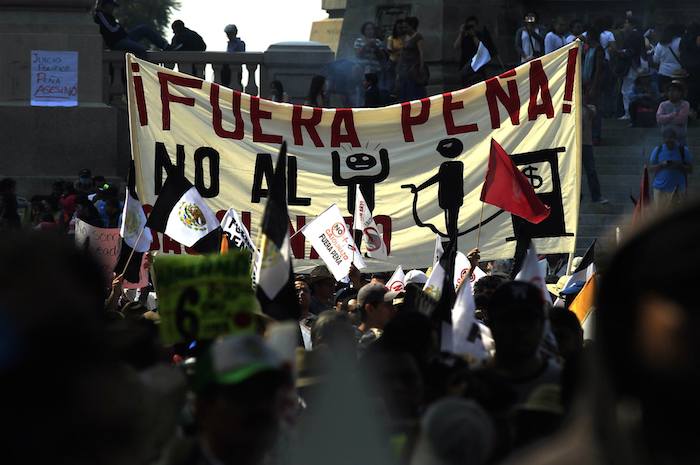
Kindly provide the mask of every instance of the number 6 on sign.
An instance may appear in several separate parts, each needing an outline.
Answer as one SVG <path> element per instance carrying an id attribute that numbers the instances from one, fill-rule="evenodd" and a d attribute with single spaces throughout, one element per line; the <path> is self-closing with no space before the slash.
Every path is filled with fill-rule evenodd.
<path id="1" fill-rule="evenodd" d="M 157 256 L 153 266 L 154 272 L 157 277 L 156 290 L 158 295 L 160 319 L 159 330 L 162 342 L 167 345 L 183 342 L 210 340 L 229 334 L 251 333 L 255 331 L 255 320 L 252 316 L 258 305 L 252 290 L 249 274 L 250 253 L 234 250 L 227 255 L 189 256 Z"/>
<path id="2" fill-rule="evenodd" d="M 199 320 L 197 314 L 184 308 L 186 304 L 197 304 L 199 301 L 199 293 L 195 287 L 187 287 L 179 297 L 175 313 L 175 321 L 176 327 L 181 336 L 186 340 L 196 340 L 199 330 Z"/>

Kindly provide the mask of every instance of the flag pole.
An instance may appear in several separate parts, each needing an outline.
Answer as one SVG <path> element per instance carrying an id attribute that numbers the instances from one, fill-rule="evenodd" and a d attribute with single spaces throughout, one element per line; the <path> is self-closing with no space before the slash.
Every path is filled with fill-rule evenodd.
<path id="1" fill-rule="evenodd" d="M 136 249 L 136 247 L 133 247 L 129 256 L 122 271 L 120 275 L 123 275 L 128 267 L 129 264 L 133 256 Z M 146 226 L 144 226 L 141 230 L 134 244 L 137 246 L 141 238 L 143 233 L 145 230 Z"/>
<path id="2" fill-rule="evenodd" d="M 482 202 L 479 221 L 478 225 L 477 236 L 476 245 L 476 249 L 479 249 L 480 241 L 480 234 L 483 217 L 484 207 L 484 203 L 482 200 Z"/>

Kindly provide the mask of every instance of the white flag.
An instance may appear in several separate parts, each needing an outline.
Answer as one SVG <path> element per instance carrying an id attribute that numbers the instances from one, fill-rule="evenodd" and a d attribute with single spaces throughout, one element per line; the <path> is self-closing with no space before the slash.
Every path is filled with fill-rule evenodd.
<path id="1" fill-rule="evenodd" d="M 405 274 L 400 264 L 387 282 L 386 286 L 389 290 L 398 292 L 404 290 L 405 282 Z"/>
<path id="2" fill-rule="evenodd" d="M 437 301 L 439 300 L 442 293 L 446 271 L 445 270 L 438 260 L 434 265 L 431 273 L 422 290 L 432 298 Z"/>
<path id="3" fill-rule="evenodd" d="M 152 236 L 150 228 L 146 228 L 147 219 L 140 202 L 130 194 L 129 188 L 127 190 L 122 215 L 122 220 L 120 228 L 120 234 L 126 244 L 137 252 L 147 252 L 150 248 L 152 241 Z"/>
<path id="4" fill-rule="evenodd" d="M 552 304 L 551 298 L 547 288 L 542 264 L 539 263 L 534 243 L 530 242 L 530 245 L 520 271 L 515 278 L 516 281 L 522 281 L 531 283 L 540 289 L 545 302 Z M 544 323 L 543 334 L 542 348 L 549 353 L 556 353 L 557 349 L 557 342 L 552 330 L 549 318 L 546 318 Z M 546 263 L 544 268 L 546 271 Z"/>
<path id="5" fill-rule="evenodd" d="M 223 231 L 229 235 L 231 241 L 237 248 L 249 250 L 255 254 L 257 254 L 257 250 L 252 241 L 248 230 L 235 209 L 230 208 L 221 220 L 221 226 Z"/>
<path id="6" fill-rule="evenodd" d="M 531 242 L 521 268 L 515 278 L 516 281 L 521 281 L 528 282 L 539 288 L 542 292 L 543 298 L 545 302 L 552 303 L 549 293 L 546 287 L 545 277 L 541 266 L 538 260 L 536 250 L 534 244 Z"/>
<path id="7" fill-rule="evenodd" d="M 435 267 L 439 261 L 444 251 L 442 244 L 442 240 L 440 235 L 436 235 L 435 245 L 433 257 L 433 267 Z"/>
<path id="8" fill-rule="evenodd" d="M 472 365 L 481 363 L 488 358 L 488 353 L 485 348 L 481 335 L 481 329 L 475 317 L 475 306 L 472 287 L 470 282 L 466 281 L 461 287 L 457 295 L 454 306 L 452 310 L 453 332 L 453 353 L 460 355 L 468 355 Z"/>
<path id="9" fill-rule="evenodd" d="M 480 267 L 477 266 L 474 271 L 471 275 L 470 280 L 472 287 L 472 291 L 473 289 L 473 285 L 478 281 L 485 276 L 487 276 L 487 273 L 483 271 Z"/>
<path id="10" fill-rule="evenodd" d="M 350 268 L 353 262 L 358 269 L 362 269 L 366 267 L 361 255 L 357 249 L 352 236 L 337 205 L 332 205 L 304 227 L 301 231 L 315 249 L 337 281 L 341 280 L 349 274 Z"/>
<path id="11" fill-rule="evenodd" d="M 472 58 L 471 63 L 471 67 L 474 72 L 478 71 L 482 67 L 491 61 L 491 56 L 489 51 L 485 45 L 480 41 L 477 51 Z"/>
<path id="12" fill-rule="evenodd" d="M 467 257 L 461 252 L 457 252 L 455 259 L 454 274 L 453 278 L 455 289 L 458 287 L 471 268 L 471 265 Z"/>
<path id="13" fill-rule="evenodd" d="M 359 183 L 356 187 L 356 194 L 354 218 L 354 229 L 362 231 L 362 240 L 365 244 L 367 253 L 370 257 L 383 259 L 387 258 L 387 252 L 383 237 L 379 232 L 370 210 L 361 192 Z"/>

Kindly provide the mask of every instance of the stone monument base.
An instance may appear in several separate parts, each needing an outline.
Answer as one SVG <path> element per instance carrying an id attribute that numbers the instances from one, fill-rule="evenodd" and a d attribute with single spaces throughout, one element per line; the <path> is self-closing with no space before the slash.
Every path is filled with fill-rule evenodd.
<path id="1" fill-rule="evenodd" d="M 0 106 L 0 119 L 2 126 L 4 156 L 0 158 L 0 176 L 16 178 L 18 194 L 25 196 L 50 192 L 52 183 L 58 179 L 75 180 L 80 169 L 89 167 L 94 175 L 99 174 L 112 178 L 126 174 L 128 159 L 120 163 L 117 156 L 118 109 L 102 105 L 61 108 L 33 107 L 25 105 L 9 106 Z"/>

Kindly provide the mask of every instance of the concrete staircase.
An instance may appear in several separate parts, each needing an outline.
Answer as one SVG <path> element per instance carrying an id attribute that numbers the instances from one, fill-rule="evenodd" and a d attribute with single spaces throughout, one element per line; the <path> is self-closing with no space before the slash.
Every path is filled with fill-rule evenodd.
<path id="1" fill-rule="evenodd" d="M 614 236 L 616 225 L 623 229 L 628 226 L 633 208 L 630 196 L 638 197 L 643 166 L 648 160 L 652 149 L 662 143 L 660 131 L 654 128 L 627 128 L 628 122 L 609 119 L 603 122 L 602 145 L 595 147 L 595 158 L 597 171 L 603 196 L 611 202 L 605 206 L 591 203 L 585 174 L 582 175 L 581 203 L 577 242 L 577 255 L 581 255 L 595 238 Z M 689 178 L 689 191 L 691 195 L 700 193 L 700 168 L 697 157 L 700 156 L 700 127 L 695 120 L 688 129 L 688 146 L 695 159 L 695 169 Z M 654 180 L 650 172 L 650 183 Z"/>

